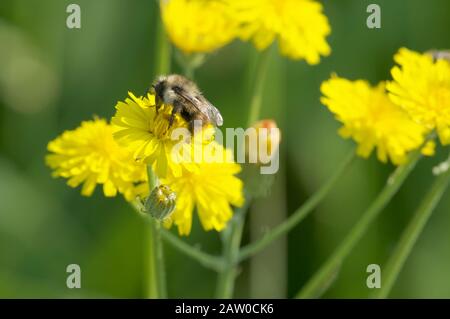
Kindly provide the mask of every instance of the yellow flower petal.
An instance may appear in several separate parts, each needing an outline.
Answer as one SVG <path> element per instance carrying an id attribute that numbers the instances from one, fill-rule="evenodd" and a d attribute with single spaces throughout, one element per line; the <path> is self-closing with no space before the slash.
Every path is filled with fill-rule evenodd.
<path id="1" fill-rule="evenodd" d="M 382 83 L 376 87 L 371 87 L 368 82 L 362 80 L 352 81 L 334 76 L 331 79 L 322 83 L 321 90 L 323 94 L 321 101 L 335 116 L 344 126 L 338 131 L 344 138 L 353 138 L 358 144 L 357 155 L 367 158 L 376 147 L 378 160 L 385 162 L 390 161 L 397 165 L 403 164 L 406 160 L 409 152 L 418 148 L 424 143 L 426 129 L 412 120 L 402 109 L 391 102 L 385 92 L 385 85 Z"/>
<path id="2" fill-rule="evenodd" d="M 145 181 L 147 178 L 145 165 L 139 164 L 132 159 L 131 154 L 119 147 L 113 138 L 113 129 L 104 119 L 93 119 L 95 120 L 82 122 L 81 126 L 71 131 L 67 131 L 47 145 L 50 153 L 46 157 L 46 162 L 53 170 L 53 176 L 67 178 L 67 184 L 73 188 L 83 184 L 81 192 L 83 196 L 91 196 L 97 184 L 103 184 L 103 194 L 108 197 L 116 196 L 117 192 L 121 193 L 130 201 L 134 199 L 137 194 L 134 184 Z"/>
<path id="3" fill-rule="evenodd" d="M 235 10 L 235 14 L 241 21 L 240 36 L 245 40 L 250 39 L 258 50 L 264 50 L 276 40 L 278 41 L 281 54 L 293 59 L 304 59 L 310 64 L 316 64 L 320 62 L 320 57 L 329 55 L 331 50 L 326 40 L 331 31 L 327 18 L 322 12 L 322 6 L 319 2 L 312 0 L 229 0 Z"/>
<path id="4" fill-rule="evenodd" d="M 450 63 L 442 59 L 435 62 L 430 54 L 422 54 L 403 48 L 395 55 L 394 59 L 398 65 L 391 70 L 393 81 L 387 82 L 387 88 L 391 100 L 406 111 L 413 120 L 423 125 L 429 130 L 435 129 L 442 144 L 446 145 L 450 144 Z"/>

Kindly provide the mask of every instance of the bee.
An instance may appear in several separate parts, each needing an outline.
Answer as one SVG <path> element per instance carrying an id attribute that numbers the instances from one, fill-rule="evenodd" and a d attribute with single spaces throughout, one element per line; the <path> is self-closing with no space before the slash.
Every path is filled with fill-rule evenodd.
<path id="1" fill-rule="evenodd" d="M 220 127 L 223 123 L 223 119 L 218 109 L 205 98 L 195 83 L 180 75 L 172 74 L 173 75 L 161 76 L 155 80 L 150 89 L 155 95 L 156 112 L 164 104 L 168 104 L 174 106 L 169 121 L 169 128 L 173 123 L 175 114 L 180 114 L 189 124 L 189 129 L 193 134 L 194 126 L 194 121 L 201 121 L 202 126 L 209 123 Z"/>
<path id="2" fill-rule="evenodd" d="M 450 62 L 450 50 L 430 50 L 426 52 L 430 54 L 431 54 L 433 58 L 434 61 L 441 60 L 439 59 L 448 60 L 446 61 Z"/>

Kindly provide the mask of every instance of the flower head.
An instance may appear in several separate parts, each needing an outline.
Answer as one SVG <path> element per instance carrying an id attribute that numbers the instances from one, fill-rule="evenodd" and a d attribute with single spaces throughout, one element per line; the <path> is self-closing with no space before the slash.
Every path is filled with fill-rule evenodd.
<path id="1" fill-rule="evenodd" d="M 176 46 L 186 54 L 195 53 L 208 53 L 216 50 L 224 46 L 233 40 L 238 35 L 238 22 L 231 15 L 231 11 L 225 1 L 221 0 L 161 0 L 160 3 L 162 19 L 169 37 Z"/>
<path id="2" fill-rule="evenodd" d="M 199 169 L 190 171 L 183 168 L 183 174 L 179 177 L 175 177 L 170 175 L 166 178 L 161 180 L 162 183 L 169 186 L 176 193 L 177 199 L 175 210 L 167 221 L 165 226 L 169 226 L 173 223 L 177 226 L 180 235 L 188 235 L 191 230 L 194 208 L 196 208 L 202 225 L 205 230 L 213 230 L 220 231 L 224 229 L 227 223 L 231 218 L 233 213 L 231 205 L 239 207 L 244 203 L 243 192 L 243 184 L 241 180 L 235 176 L 241 170 L 240 166 L 232 161 L 232 156 L 231 151 L 225 149 L 220 145 L 212 141 L 214 147 L 210 150 L 215 150 L 223 156 L 223 160 L 209 162 L 207 159 L 199 164 Z"/>
<path id="3" fill-rule="evenodd" d="M 117 192 L 122 193 L 129 202 L 139 194 L 139 190 L 135 187 L 136 183 L 143 182 L 147 179 L 145 166 L 137 163 L 132 159 L 131 154 L 119 147 L 112 137 L 113 129 L 105 120 L 97 118 L 91 121 L 84 121 L 76 130 L 66 131 L 48 144 L 48 151 L 51 153 L 46 156 L 46 162 L 53 170 L 53 177 L 63 177 L 68 179 L 67 184 L 74 188 L 83 183 L 81 194 L 88 197 L 93 193 L 97 184 L 103 185 L 103 194 L 108 197 L 116 196 Z"/>
<path id="4" fill-rule="evenodd" d="M 145 97 L 136 97 L 131 93 L 129 93 L 130 97 L 123 102 L 118 102 L 116 106 L 116 113 L 111 122 L 114 126 L 114 137 L 120 145 L 126 148 L 132 153 L 135 160 L 145 162 L 151 165 L 158 177 L 165 177 L 169 172 L 176 177 L 182 174 L 181 165 L 185 166 L 189 169 L 195 169 L 192 163 L 183 162 L 182 151 L 190 148 L 188 141 L 184 144 L 179 140 L 172 138 L 175 129 L 185 129 L 182 132 L 188 133 L 188 123 L 177 113 L 171 126 L 169 121 L 172 111 L 172 105 L 163 105 L 157 112 L 155 105 L 155 95 L 149 94 Z M 206 139 L 212 139 L 214 130 L 212 126 L 206 126 L 198 136 L 202 136 Z M 177 144 L 182 143 L 179 152 L 174 151 Z M 199 140 L 194 136 L 193 140 Z"/>
<path id="5" fill-rule="evenodd" d="M 326 40 L 331 31 L 327 18 L 322 12 L 322 5 L 318 2 L 314 0 L 248 0 L 244 1 L 238 0 L 228 0 L 233 2 L 236 14 L 242 22 L 241 36 L 244 40 L 251 39 L 258 50 L 263 50 L 278 39 L 281 54 L 293 59 L 304 59 L 310 64 L 315 64 L 319 63 L 321 55 L 326 56 L 330 54 L 331 50 Z"/>
<path id="6" fill-rule="evenodd" d="M 391 71 L 393 80 L 387 84 L 387 89 L 391 100 L 405 110 L 411 117 L 415 121 L 423 125 L 429 130 L 435 129 L 443 145 L 450 145 L 450 62 L 444 59 L 437 59 L 435 62 L 431 54 L 422 54 L 403 48 L 395 55 L 394 60 L 400 65 L 394 67 Z"/>
<path id="7" fill-rule="evenodd" d="M 424 141 L 426 130 L 420 125 L 411 120 L 407 114 L 399 107 L 390 101 L 385 91 L 385 86 L 382 82 L 376 87 L 371 87 L 368 82 L 362 80 L 352 81 L 334 76 L 329 80 L 325 81 L 320 88 L 324 96 L 320 99 L 343 125 L 339 132 L 345 138 L 353 138 L 358 144 L 357 153 L 363 157 L 368 157 L 375 147 L 377 150 L 377 156 L 380 161 L 385 162 L 389 159 L 396 165 L 406 162 L 408 152 L 421 147 Z M 425 153 L 430 153 L 430 145 L 426 146 Z"/>

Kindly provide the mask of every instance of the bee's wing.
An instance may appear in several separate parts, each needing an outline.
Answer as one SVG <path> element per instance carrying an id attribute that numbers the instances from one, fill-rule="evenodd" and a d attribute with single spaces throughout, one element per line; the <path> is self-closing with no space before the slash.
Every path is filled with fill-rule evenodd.
<path id="1" fill-rule="evenodd" d="M 200 110 L 206 115 L 207 115 L 210 120 L 217 126 L 222 126 L 223 124 L 223 119 L 218 109 L 207 100 L 204 96 L 200 95 L 195 97 L 202 102 L 199 104 L 201 105 Z"/>
<path id="2" fill-rule="evenodd" d="M 207 116 L 212 123 L 217 126 L 221 126 L 223 123 L 223 119 L 218 109 L 209 102 L 203 95 L 199 94 L 195 95 L 191 95 L 181 88 L 175 86 L 174 90 L 178 95 L 184 99 L 186 103 L 188 103 L 200 112 Z"/>

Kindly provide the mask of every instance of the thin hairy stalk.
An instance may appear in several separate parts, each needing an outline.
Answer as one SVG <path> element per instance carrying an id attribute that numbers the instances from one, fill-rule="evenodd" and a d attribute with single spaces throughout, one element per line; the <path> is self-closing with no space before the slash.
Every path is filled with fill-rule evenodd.
<path id="1" fill-rule="evenodd" d="M 297 225 L 312 212 L 315 207 L 321 202 L 343 175 L 355 158 L 355 152 L 353 149 L 323 186 L 288 218 L 285 221 L 269 231 L 262 237 L 258 240 L 242 248 L 237 261 L 242 261 L 247 258 L 248 258 L 259 252 L 269 245 L 278 238 L 286 234 Z"/>
<path id="2" fill-rule="evenodd" d="M 221 258 L 216 256 L 211 255 L 204 252 L 199 249 L 192 246 L 166 230 L 162 229 L 161 234 L 162 238 L 168 243 L 181 252 L 195 260 L 207 268 L 209 268 L 218 272 L 222 270 L 222 265 Z"/>
<path id="3" fill-rule="evenodd" d="M 215 256 L 202 251 L 202 250 L 191 245 L 187 243 L 177 236 L 173 234 L 169 231 L 161 227 L 160 231 L 162 239 L 180 252 L 198 262 L 207 268 L 209 268 L 218 272 L 222 269 L 221 257 Z M 153 218 L 146 214 L 142 214 L 144 208 L 142 204 L 136 201 L 130 203 L 134 210 L 145 218 Z"/>
<path id="4" fill-rule="evenodd" d="M 181 52 L 177 50 L 175 54 L 175 56 L 176 60 L 183 70 L 183 74 L 188 78 L 192 80 L 194 80 L 196 70 L 203 65 L 206 59 L 206 54 L 202 53 L 196 53 L 186 54 Z"/>
<path id="5" fill-rule="evenodd" d="M 156 46 L 157 50 L 156 55 L 155 68 L 154 72 L 156 76 L 170 73 L 171 65 L 171 52 L 172 50 L 171 45 L 167 37 L 161 17 L 158 17 L 157 29 L 156 38 Z"/>
<path id="6" fill-rule="evenodd" d="M 219 271 L 216 292 L 216 298 L 232 298 L 233 296 L 235 281 L 237 274 L 237 263 L 244 225 L 250 199 L 247 197 L 244 206 L 237 209 L 233 217 L 223 235 L 223 266 L 220 272 Z"/>
<path id="7" fill-rule="evenodd" d="M 248 122 L 247 125 L 249 127 L 253 124 L 259 119 L 261 110 L 263 94 L 267 71 L 270 59 L 270 48 L 268 48 L 260 54 L 258 58 L 255 72 L 253 80 L 253 85 L 252 96 L 250 101 Z"/>
<path id="8" fill-rule="evenodd" d="M 223 251 L 222 255 L 223 263 L 223 270 L 219 272 L 216 291 L 217 298 L 230 298 L 233 296 L 239 253 L 243 230 L 245 225 L 245 219 L 249 205 L 250 198 L 247 197 L 244 206 L 236 211 L 233 217 L 223 235 Z M 253 94 L 250 102 L 248 124 L 249 127 L 259 118 L 262 103 L 263 91 L 268 65 L 270 50 L 266 49 L 258 58 L 255 75 L 253 79 Z"/>
<path id="9" fill-rule="evenodd" d="M 147 218 L 149 225 L 146 229 L 147 245 L 143 245 L 146 249 L 148 275 L 147 282 L 148 285 L 147 294 L 149 298 L 167 298 L 167 294 L 165 272 L 164 257 L 160 230 L 161 230 L 160 222 L 155 220 L 152 218 Z M 158 17 L 156 39 L 156 50 L 155 71 L 154 69 L 155 76 L 168 73 L 170 71 L 171 51 L 171 46 L 166 36 L 164 26 L 159 14 Z M 147 168 L 149 191 L 151 192 L 158 183 L 157 178 L 150 165 Z"/>
<path id="10" fill-rule="evenodd" d="M 297 298 L 316 298 L 326 291 L 337 276 L 341 264 L 360 240 L 371 224 L 390 201 L 397 192 L 401 186 L 413 169 L 421 157 L 420 151 L 415 151 L 410 157 L 408 163 L 398 167 L 389 178 L 385 186 L 371 205 L 363 214 L 358 222 L 351 230 L 342 242 L 328 259 L 316 273 L 312 277 L 303 288 L 294 296 Z"/>
<path id="11" fill-rule="evenodd" d="M 405 263 L 420 235 L 423 231 L 436 206 L 437 206 L 448 186 L 450 179 L 450 169 L 446 169 L 448 170 L 440 174 L 435 180 L 431 188 L 422 201 L 409 224 L 404 231 L 398 244 L 388 261 L 382 273 L 382 281 L 381 288 L 376 291 L 373 296 L 375 298 L 386 298 L 389 294 L 399 275 Z"/>
<path id="12" fill-rule="evenodd" d="M 160 222 L 151 217 L 147 219 L 149 225 L 147 234 L 148 236 L 148 241 L 147 253 L 148 259 L 147 268 L 149 272 L 148 275 L 148 298 L 167 298 L 166 280 L 164 258 L 161 234 L 161 227 Z M 158 185 L 157 179 L 152 170 L 151 166 L 147 166 L 147 170 L 149 183 L 149 190 L 151 190 Z"/>

